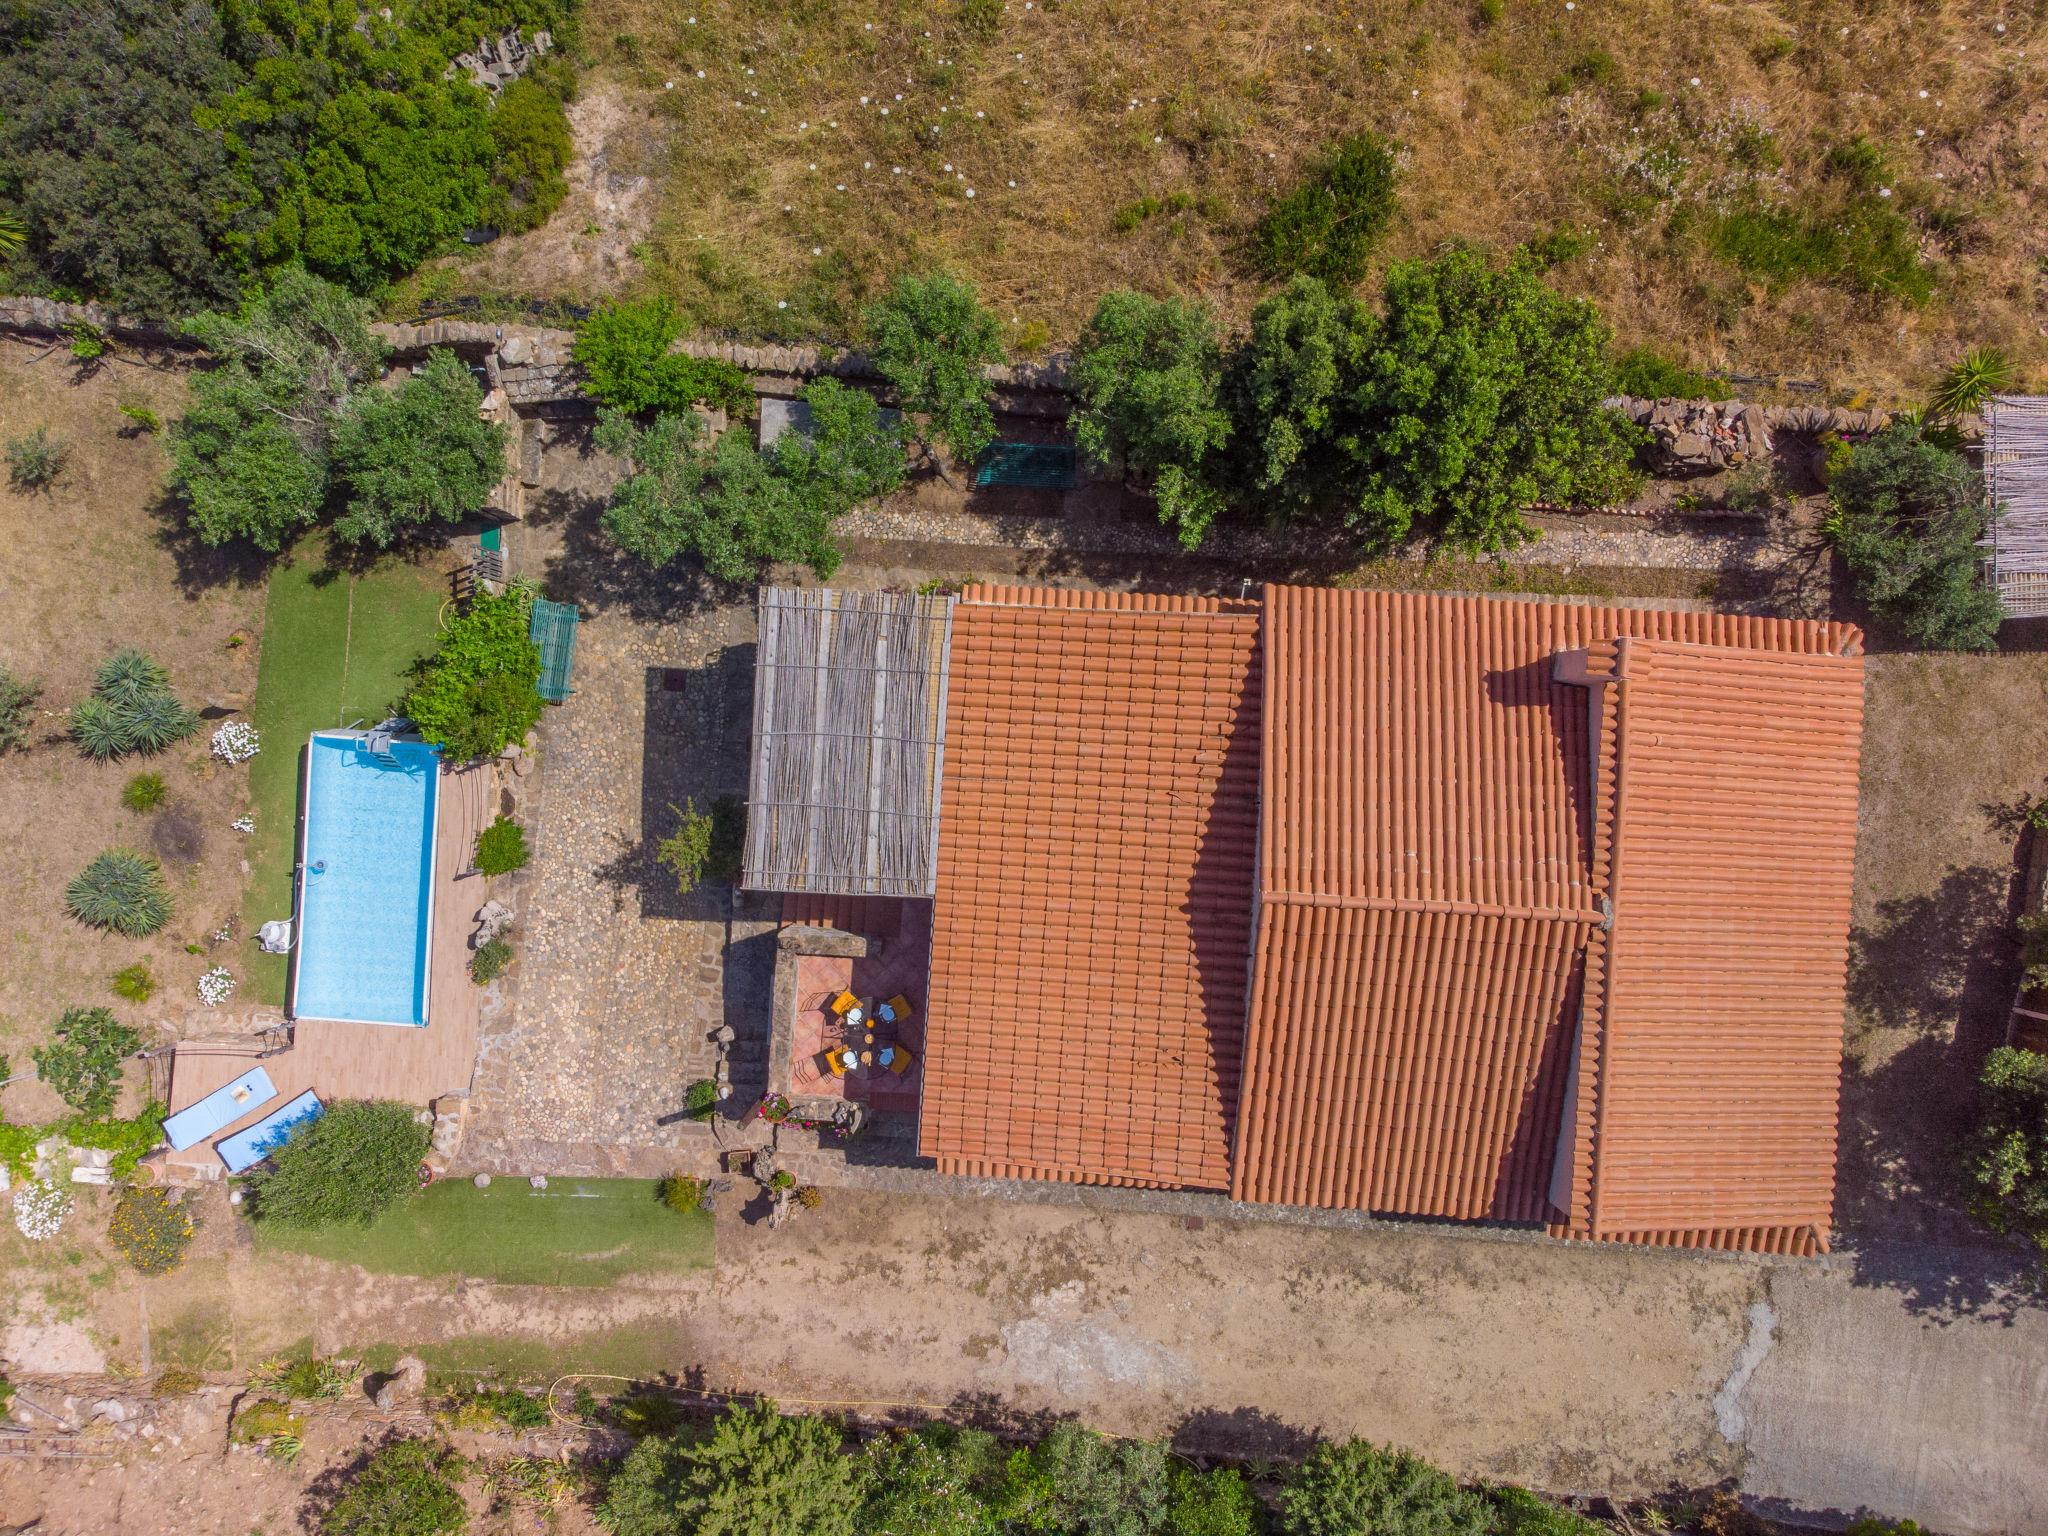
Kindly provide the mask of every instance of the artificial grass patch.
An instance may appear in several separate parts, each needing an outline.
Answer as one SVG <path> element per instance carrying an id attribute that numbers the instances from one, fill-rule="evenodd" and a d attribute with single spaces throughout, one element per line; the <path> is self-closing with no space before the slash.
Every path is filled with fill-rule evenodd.
<path id="1" fill-rule="evenodd" d="M 265 745 L 249 766 L 255 821 L 250 853 L 251 875 L 245 890 L 243 931 L 253 936 L 263 921 L 290 915 L 301 752 L 307 737 L 316 730 L 377 723 L 392 711 L 413 661 L 432 647 L 445 590 L 439 571 L 393 557 L 359 574 L 328 568 L 323 544 L 317 536 L 301 543 L 290 563 L 280 565 L 270 577 L 256 692 L 250 715 Z M 261 954 L 251 941 L 243 959 L 244 984 L 256 1000 L 274 1005 L 284 1002 L 288 957 Z"/>
<path id="2" fill-rule="evenodd" d="M 421 1276 L 460 1275 L 508 1284 L 603 1286 L 634 1273 L 686 1270 L 711 1263 L 714 1231 L 709 1213 L 678 1214 L 661 1203 L 654 1180 L 554 1180 L 546 1190 L 536 1191 L 523 1182 L 504 1181 L 480 1190 L 468 1182 L 439 1183 L 390 1209 L 367 1229 L 344 1226 L 305 1231 L 256 1229 L 259 1247 L 358 1265 L 372 1272 Z"/>

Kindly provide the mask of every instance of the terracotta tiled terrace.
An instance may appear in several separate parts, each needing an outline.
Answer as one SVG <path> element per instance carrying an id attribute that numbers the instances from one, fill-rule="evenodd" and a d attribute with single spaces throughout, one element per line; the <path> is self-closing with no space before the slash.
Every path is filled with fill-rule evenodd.
<path id="1" fill-rule="evenodd" d="M 861 914 L 851 925 L 855 931 L 884 940 L 883 953 L 877 958 L 853 959 L 824 955 L 801 955 L 796 960 L 797 1009 L 791 1035 L 791 1083 L 797 1094 L 861 1103 L 874 1113 L 915 1115 L 919 1108 L 924 1050 L 924 1013 L 931 947 L 931 906 L 924 901 L 872 899 L 857 903 Z M 902 995 L 911 1001 L 914 1016 L 902 1024 L 876 1026 L 871 1045 L 864 1030 L 848 1030 L 830 1009 L 831 1000 L 845 990 L 870 1005 Z M 877 1054 L 884 1046 L 899 1046 L 911 1052 L 914 1062 L 901 1076 L 874 1062 L 836 1076 L 825 1064 L 826 1049 L 835 1042 Z M 800 899 L 792 898 L 785 908 L 785 921 L 818 921 L 818 916 L 800 909 Z M 842 912 L 832 926 L 850 926 Z"/>

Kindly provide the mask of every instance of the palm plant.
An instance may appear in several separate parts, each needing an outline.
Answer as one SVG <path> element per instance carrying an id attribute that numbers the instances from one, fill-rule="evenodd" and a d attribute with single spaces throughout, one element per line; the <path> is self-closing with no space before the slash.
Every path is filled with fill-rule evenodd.
<path id="1" fill-rule="evenodd" d="M 116 704 L 134 704 L 168 688 L 169 674 L 163 666 L 141 651 L 125 647 L 99 664 L 94 675 L 94 693 Z"/>
<path id="2" fill-rule="evenodd" d="M 77 920 L 136 938 L 159 931 L 171 917 L 172 903 L 155 860 L 127 850 L 102 851 L 66 888 L 66 907 Z"/>
<path id="3" fill-rule="evenodd" d="M 82 701 L 70 711 L 69 722 L 72 735 L 87 756 L 97 760 L 112 759 L 131 749 L 126 713 L 100 696 L 92 696 Z"/>
<path id="4" fill-rule="evenodd" d="M 6 210 L 0 208 L 0 257 L 11 255 L 20 250 L 26 241 L 26 227 L 17 216 Z"/>
<path id="5" fill-rule="evenodd" d="M 125 724 L 129 750 L 147 753 L 159 752 L 190 735 L 199 725 L 198 716 L 165 690 L 148 696 L 125 708 L 116 706 Z"/>
<path id="6" fill-rule="evenodd" d="M 1961 360 L 1951 366 L 1934 392 L 1929 407 L 1930 416 L 1952 420 L 1964 414 L 1981 410 L 1992 396 L 2007 392 L 2012 388 L 2016 377 L 2015 365 L 2009 356 L 1996 347 L 1970 348 Z"/>

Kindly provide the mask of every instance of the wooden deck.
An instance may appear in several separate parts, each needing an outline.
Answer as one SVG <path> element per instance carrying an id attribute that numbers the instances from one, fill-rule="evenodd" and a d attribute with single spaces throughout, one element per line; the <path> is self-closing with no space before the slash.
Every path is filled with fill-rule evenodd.
<path id="1" fill-rule="evenodd" d="M 435 888 L 432 910 L 427 1025 L 418 1027 L 308 1020 L 295 1023 L 292 1048 L 261 1061 L 281 1096 L 224 1128 L 220 1136 L 230 1135 L 309 1088 L 327 1102 L 346 1099 L 391 1099 L 424 1106 L 444 1094 L 468 1091 L 473 1074 L 482 994 L 466 973 L 474 914 L 486 899 L 485 879 L 470 871 L 476 838 L 495 813 L 495 768 L 488 764 L 442 774 L 436 835 Z M 224 1050 L 219 1042 L 179 1049 L 172 1061 L 170 1110 L 183 1109 L 247 1070 L 260 1047 L 253 1039 L 247 1051 Z M 218 1136 L 166 1156 L 173 1168 L 218 1178 L 223 1168 L 212 1147 Z"/>

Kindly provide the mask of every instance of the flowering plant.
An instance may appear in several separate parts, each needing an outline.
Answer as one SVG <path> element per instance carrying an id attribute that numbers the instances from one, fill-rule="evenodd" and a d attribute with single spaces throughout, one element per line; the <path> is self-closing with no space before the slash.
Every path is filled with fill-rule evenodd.
<path id="1" fill-rule="evenodd" d="M 791 1106 L 788 1098 L 780 1094 L 765 1095 L 757 1107 L 756 1115 L 779 1124 L 790 1115 Z"/>
<path id="2" fill-rule="evenodd" d="M 38 1180 L 29 1182 L 15 1192 L 12 1202 L 15 1222 L 23 1236 L 33 1241 L 46 1240 L 58 1234 L 74 1203 L 68 1192 Z"/>
<path id="3" fill-rule="evenodd" d="M 232 995 L 235 988 L 234 976 L 224 967 L 216 966 L 202 975 L 197 982 L 198 995 L 205 1006 L 214 1007 L 225 1001 Z"/>
<path id="4" fill-rule="evenodd" d="M 246 814 L 234 819 L 231 825 L 233 830 L 243 833 L 253 833 L 255 825 L 253 816 Z"/>
<path id="5" fill-rule="evenodd" d="M 256 728 L 244 720 L 230 720 L 222 723 L 213 734 L 210 747 L 214 755 L 230 763 L 243 763 L 254 757 L 260 751 L 260 736 Z"/>

